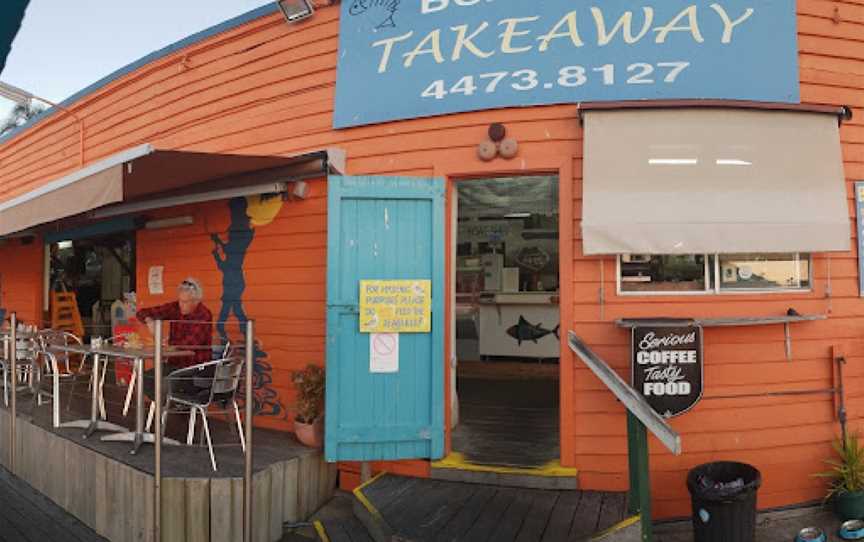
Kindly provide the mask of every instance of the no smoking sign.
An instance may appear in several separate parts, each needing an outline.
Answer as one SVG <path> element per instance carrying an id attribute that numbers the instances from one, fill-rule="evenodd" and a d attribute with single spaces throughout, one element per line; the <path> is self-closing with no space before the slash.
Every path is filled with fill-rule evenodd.
<path id="1" fill-rule="evenodd" d="M 399 369 L 399 333 L 370 333 L 370 373 L 396 373 Z"/>

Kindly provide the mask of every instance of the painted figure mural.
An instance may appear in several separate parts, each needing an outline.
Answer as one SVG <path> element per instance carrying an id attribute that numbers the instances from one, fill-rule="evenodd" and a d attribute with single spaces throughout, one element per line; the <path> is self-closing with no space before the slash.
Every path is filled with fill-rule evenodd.
<path id="1" fill-rule="evenodd" d="M 217 331 L 223 345 L 229 341 L 229 334 L 226 325 L 232 314 L 237 320 L 239 332 L 238 338 L 243 336 L 248 318 L 243 305 L 243 296 L 246 286 L 244 271 L 244 263 L 247 252 L 255 236 L 255 228 L 271 223 L 282 206 L 281 197 L 251 196 L 247 198 L 240 197 L 229 200 L 230 224 L 223 237 L 218 234 L 210 234 L 215 247 L 212 252 L 216 265 L 222 276 L 222 286 L 221 309 L 217 321 Z M 253 387 L 254 391 L 253 404 L 256 415 L 287 417 L 287 412 L 273 387 L 272 366 L 268 360 L 268 356 L 260 339 L 256 339 L 254 347 Z"/>

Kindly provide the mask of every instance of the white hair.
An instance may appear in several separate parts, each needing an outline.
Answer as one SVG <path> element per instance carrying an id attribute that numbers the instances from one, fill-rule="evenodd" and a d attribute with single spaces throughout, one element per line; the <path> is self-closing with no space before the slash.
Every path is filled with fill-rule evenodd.
<path id="1" fill-rule="evenodd" d="M 192 277 L 188 277 L 180 283 L 178 287 L 178 291 L 183 291 L 190 292 L 195 299 L 199 300 L 203 299 L 203 289 L 199 281 Z"/>

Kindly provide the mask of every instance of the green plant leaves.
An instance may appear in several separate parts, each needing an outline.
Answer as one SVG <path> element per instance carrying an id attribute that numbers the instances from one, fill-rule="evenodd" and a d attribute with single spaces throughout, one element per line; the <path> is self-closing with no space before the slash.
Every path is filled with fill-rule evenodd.
<path id="1" fill-rule="evenodd" d="M 826 471 L 814 474 L 814 476 L 830 480 L 826 500 L 837 494 L 864 491 L 864 451 L 859 442 L 859 436 L 855 434 L 848 434 L 845 439 L 836 439 L 832 445 L 838 457 L 824 461 L 830 468 Z"/>

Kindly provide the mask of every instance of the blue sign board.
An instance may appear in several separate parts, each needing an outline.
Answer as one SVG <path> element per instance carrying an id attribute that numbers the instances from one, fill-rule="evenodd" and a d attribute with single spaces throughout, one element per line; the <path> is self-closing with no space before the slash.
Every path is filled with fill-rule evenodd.
<path id="1" fill-rule="evenodd" d="M 859 276 L 859 296 L 864 298 L 864 182 L 855 182 L 855 195 L 857 214 L 857 231 L 856 236 L 857 240 Z"/>
<path id="2" fill-rule="evenodd" d="M 795 0 L 643 0 L 606 0 L 588 3 L 571 0 L 342 0 L 340 43 L 334 126 L 338 128 L 388 121 L 494 108 L 594 101 L 695 99 L 722 99 L 796 103 L 800 100 Z"/>

